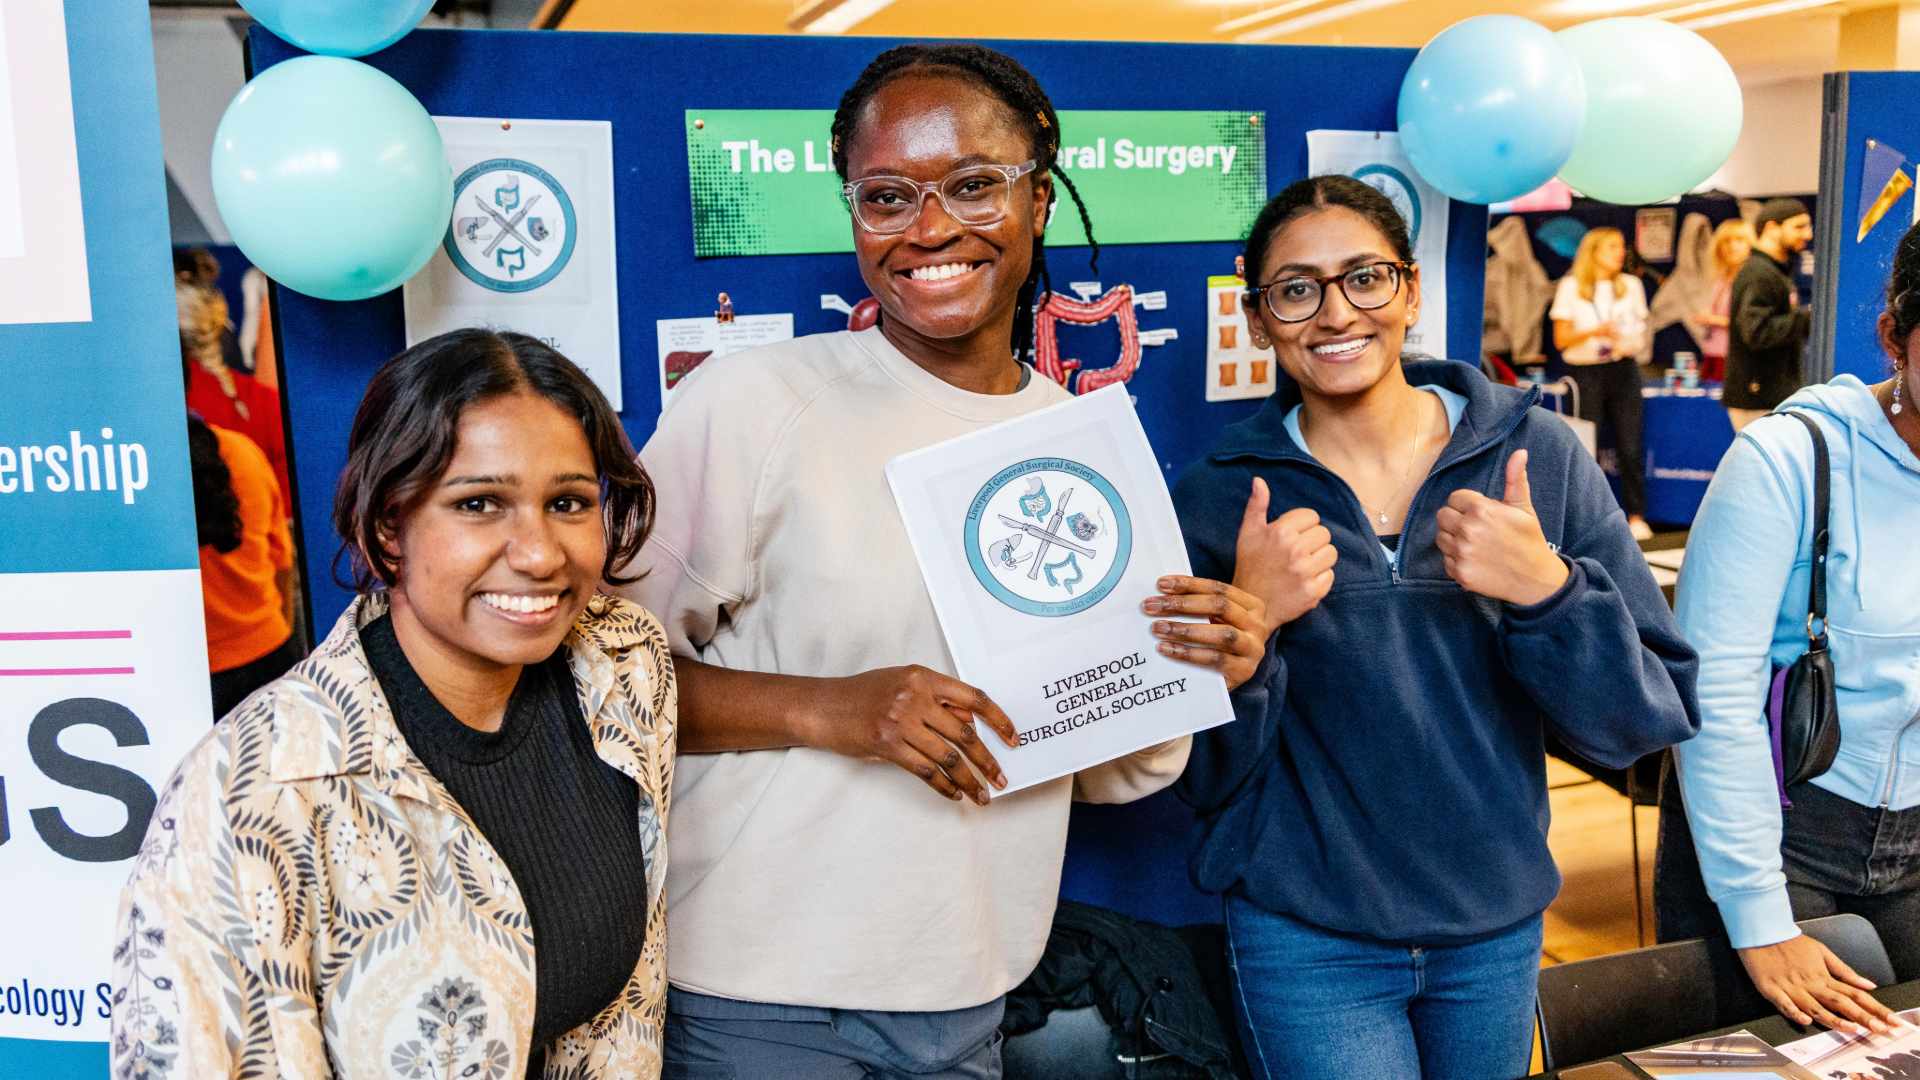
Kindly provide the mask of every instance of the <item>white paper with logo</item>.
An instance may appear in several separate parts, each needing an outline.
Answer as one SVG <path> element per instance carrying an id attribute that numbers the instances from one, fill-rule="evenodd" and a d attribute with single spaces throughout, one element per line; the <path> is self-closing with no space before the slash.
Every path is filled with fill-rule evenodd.
<path id="1" fill-rule="evenodd" d="M 981 724 L 978 729 L 1001 763 L 1012 790 L 1053 779 L 1233 719 L 1224 681 L 1217 673 L 1161 656 L 1139 603 L 1154 594 L 1160 575 L 1189 573 L 1189 563 L 1166 483 L 1124 386 L 1118 385 L 891 460 L 886 472 L 961 679 L 985 691 L 1007 712 L 1020 734 L 1021 746 L 1010 749 Z"/>
<path id="2" fill-rule="evenodd" d="M 447 233 L 427 265 L 403 286 L 407 344 L 411 345 L 448 330 L 482 325 L 537 337 L 567 356 L 593 379 L 616 410 L 623 409 L 613 199 L 611 124 L 605 121 L 510 120 L 435 116 L 454 179 L 455 197 Z"/>

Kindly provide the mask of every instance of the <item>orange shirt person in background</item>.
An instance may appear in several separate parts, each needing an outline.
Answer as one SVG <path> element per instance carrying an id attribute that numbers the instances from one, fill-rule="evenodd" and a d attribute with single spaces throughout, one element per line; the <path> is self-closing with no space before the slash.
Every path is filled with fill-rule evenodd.
<path id="1" fill-rule="evenodd" d="M 299 659 L 292 637 L 290 606 L 293 548 L 273 470 L 264 452 L 244 435 L 208 424 L 190 413 L 189 426 L 206 626 L 215 718 L 223 716 L 254 690 L 284 673 Z"/>

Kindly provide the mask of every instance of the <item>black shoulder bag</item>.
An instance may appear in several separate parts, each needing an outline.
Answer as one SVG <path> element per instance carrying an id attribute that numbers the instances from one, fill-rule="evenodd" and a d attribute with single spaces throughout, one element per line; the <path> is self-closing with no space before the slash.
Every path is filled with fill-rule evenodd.
<path id="1" fill-rule="evenodd" d="M 1826 567 L 1829 537 L 1829 452 L 1824 436 L 1817 423 L 1799 411 L 1786 411 L 1809 429 L 1814 449 L 1813 489 L 1814 493 L 1809 612 L 1805 625 L 1808 638 L 1808 650 L 1789 666 L 1774 671 L 1768 702 L 1768 717 L 1776 776 L 1782 806 L 1791 806 L 1786 789 L 1823 774 L 1831 768 L 1840 745 L 1833 665 L 1826 636 Z"/>

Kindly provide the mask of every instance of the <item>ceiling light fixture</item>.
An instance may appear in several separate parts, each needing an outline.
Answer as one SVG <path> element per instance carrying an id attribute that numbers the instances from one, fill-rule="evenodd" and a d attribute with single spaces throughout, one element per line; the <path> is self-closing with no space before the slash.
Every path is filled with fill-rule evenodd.
<path id="1" fill-rule="evenodd" d="M 1212 31 L 1217 34 L 1224 34 L 1233 32 L 1315 6 L 1326 0 L 1288 0 L 1288 2 L 1276 4 L 1227 20 L 1215 26 Z"/>
<path id="2" fill-rule="evenodd" d="M 1302 15 L 1285 21 L 1237 36 L 1235 40 L 1242 43 L 1257 43 L 1283 38 L 1328 23 L 1338 21 L 1407 2 L 1407 0 L 1348 0 L 1348 2 Z"/>
<path id="3" fill-rule="evenodd" d="M 794 9 L 786 24 L 790 29 L 807 33 L 824 34 L 839 34 L 845 32 L 891 5 L 895 0 L 796 0 Z"/>
<path id="4" fill-rule="evenodd" d="M 1777 16 L 1820 7 L 1836 6 L 1838 0 L 1778 0 L 1774 2 L 1684 21 L 1677 24 L 1684 28 L 1697 31 L 1747 21 Z"/>
<path id="5" fill-rule="evenodd" d="M 1739 5 L 1753 2 L 1753 0 L 1700 0 L 1678 6 L 1665 8 L 1648 13 L 1648 17 L 1670 20 L 1677 20 Z"/>
<path id="6" fill-rule="evenodd" d="M 1622 14 L 1639 9 L 1655 6 L 1660 0 L 1557 0 L 1541 10 L 1540 15 L 1552 17 L 1602 17 Z"/>

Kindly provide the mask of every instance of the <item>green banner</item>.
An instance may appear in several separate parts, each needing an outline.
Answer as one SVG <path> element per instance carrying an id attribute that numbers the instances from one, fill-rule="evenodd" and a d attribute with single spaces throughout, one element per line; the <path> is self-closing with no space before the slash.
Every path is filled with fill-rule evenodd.
<path id="1" fill-rule="evenodd" d="M 1226 241 L 1242 239 L 1267 197 L 1264 113 L 1232 111 L 1068 111 L 1060 114 L 1064 140 L 1059 160 L 1082 194 L 1102 244 Z M 687 110 L 685 118 L 697 257 L 850 252 L 852 225 L 829 154 L 830 110 Z M 1085 245 L 1085 231 L 1063 189 L 1048 235 L 1049 246 Z"/>

